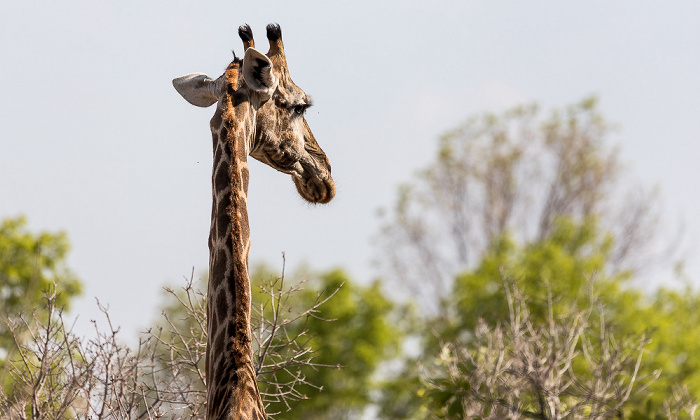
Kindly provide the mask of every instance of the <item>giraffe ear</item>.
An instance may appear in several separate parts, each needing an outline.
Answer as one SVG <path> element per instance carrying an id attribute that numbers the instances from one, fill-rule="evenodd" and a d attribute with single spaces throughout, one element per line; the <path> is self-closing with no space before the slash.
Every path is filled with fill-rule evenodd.
<path id="1" fill-rule="evenodd" d="M 246 49 L 243 64 L 243 73 L 244 79 L 250 88 L 260 93 L 272 96 L 277 87 L 278 81 L 277 77 L 272 72 L 273 65 L 268 57 L 254 48 L 251 47 Z"/>
<path id="2" fill-rule="evenodd" d="M 217 85 L 216 81 L 201 73 L 195 73 L 173 79 L 173 85 L 180 95 L 190 103 L 196 106 L 203 107 L 207 107 L 217 102 L 219 97 L 216 95 L 217 89 Z"/>

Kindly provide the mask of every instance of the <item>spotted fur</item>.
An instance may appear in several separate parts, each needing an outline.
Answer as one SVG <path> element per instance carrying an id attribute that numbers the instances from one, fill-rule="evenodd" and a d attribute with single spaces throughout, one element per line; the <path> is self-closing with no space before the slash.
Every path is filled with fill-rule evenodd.
<path id="1" fill-rule="evenodd" d="M 247 197 L 249 174 L 247 159 L 248 154 L 280 171 L 291 175 L 299 194 L 309 202 L 326 203 L 334 197 L 335 189 L 328 160 L 316 141 L 303 115 L 311 102 L 307 95 L 293 83 L 289 75 L 279 25 L 268 25 L 269 52 L 263 57 L 256 51 L 248 52 L 243 60 L 254 58 L 261 61 L 249 66 L 235 58 L 220 78 L 213 80 L 201 74 L 189 75 L 173 80 L 175 87 L 187 100 L 198 106 L 207 106 L 217 100 L 217 108 L 210 122 L 213 141 L 212 208 L 209 242 L 210 260 L 209 268 L 210 276 L 207 300 L 207 319 L 208 343 L 206 353 L 207 419 L 267 419 L 256 379 L 250 326 L 251 308 L 251 294 L 248 267 L 250 237 L 247 208 Z M 255 46 L 250 26 L 239 27 L 239 34 L 246 50 Z M 263 88 L 250 86 L 245 82 L 251 78 L 265 81 Z"/>

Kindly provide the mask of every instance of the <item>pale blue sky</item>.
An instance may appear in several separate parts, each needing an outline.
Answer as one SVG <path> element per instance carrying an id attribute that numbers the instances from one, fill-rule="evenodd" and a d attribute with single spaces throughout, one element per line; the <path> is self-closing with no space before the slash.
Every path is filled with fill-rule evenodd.
<path id="1" fill-rule="evenodd" d="M 700 204 L 700 6 L 695 2 L 535 2 L 285 1 L 243 2 L 121 1 L 3 2 L 0 19 L 0 218 L 25 213 L 33 229 L 65 229 L 74 244 L 69 263 L 86 283 L 85 296 L 78 301 L 74 313 L 82 314 L 77 329 L 87 332 L 87 320 L 98 316 L 93 297 L 109 304 L 113 320 L 131 335 L 154 319 L 163 283 L 177 283 L 195 267 L 197 273 L 206 270 L 210 201 L 211 142 L 207 123 L 214 110 L 191 107 L 172 88 L 171 79 L 194 71 L 218 76 L 231 59 L 231 49 L 243 53 L 236 28 L 249 22 L 260 45 L 264 45 L 264 26 L 273 21 L 281 24 L 293 80 L 315 99 L 306 119 L 331 161 L 338 188 L 337 198 L 329 206 L 309 206 L 298 197 L 290 178 L 256 162 L 251 163 L 250 214 L 252 237 L 251 260 L 281 265 L 280 252 L 285 251 L 291 269 L 306 261 L 319 270 L 341 265 L 363 282 L 376 275 L 370 263 L 377 208 L 391 206 L 397 185 L 431 160 L 438 136 L 476 112 L 498 111 L 519 103 L 537 101 L 547 109 L 572 103 L 594 93 L 600 97 L 603 113 L 621 128 L 615 138 L 633 175 L 649 185 L 660 185 L 668 224 L 684 219 L 689 243 L 698 243 Z M 697 246 L 688 253 L 690 275 L 700 283 Z"/>

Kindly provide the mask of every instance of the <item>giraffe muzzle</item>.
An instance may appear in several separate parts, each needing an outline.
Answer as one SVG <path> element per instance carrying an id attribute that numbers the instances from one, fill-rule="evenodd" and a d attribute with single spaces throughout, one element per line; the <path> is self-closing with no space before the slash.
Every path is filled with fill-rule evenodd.
<path id="1" fill-rule="evenodd" d="M 308 172 L 306 170 L 302 176 L 292 175 L 292 177 L 298 192 L 302 198 L 312 203 L 324 204 L 330 202 L 335 197 L 335 186 L 334 182 L 330 176 L 307 176 Z"/>

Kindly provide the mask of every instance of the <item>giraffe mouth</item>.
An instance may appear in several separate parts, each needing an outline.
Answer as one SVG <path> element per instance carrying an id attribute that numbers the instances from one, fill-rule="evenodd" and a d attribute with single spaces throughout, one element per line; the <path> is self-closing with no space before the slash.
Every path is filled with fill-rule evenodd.
<path id="1" fill-rule="evenodd" d="M 327 203 L 331 201 L 335 195 L 335 184 L 330 176 L 325 177 L 313 176 L 314 175 L 307 176 L 306 172 L 301 176 L 292 173 L 292 178 L 299 194 L 306 200 L 313 203 Z"/>

